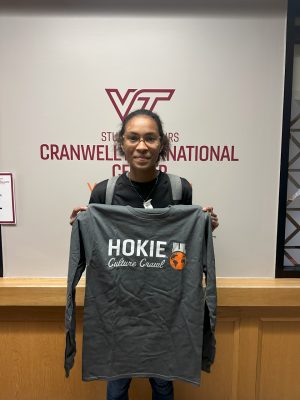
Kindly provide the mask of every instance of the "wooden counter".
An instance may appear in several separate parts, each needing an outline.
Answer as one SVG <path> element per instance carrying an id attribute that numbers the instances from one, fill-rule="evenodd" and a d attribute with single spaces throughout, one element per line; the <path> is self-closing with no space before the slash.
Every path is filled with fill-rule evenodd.
<path id="1" fill-rule="evenodd" d="M 300 307 L 300 279 L 243 278 L 217 278 L 218 298 L 218 307 Z M 0 306 L 64 306 L 66 297 L 66 278 L 0 278 Z M 85 281 L 83 278 L 77 287 L 76 300 L 78 307 L 83 305 Z"/>

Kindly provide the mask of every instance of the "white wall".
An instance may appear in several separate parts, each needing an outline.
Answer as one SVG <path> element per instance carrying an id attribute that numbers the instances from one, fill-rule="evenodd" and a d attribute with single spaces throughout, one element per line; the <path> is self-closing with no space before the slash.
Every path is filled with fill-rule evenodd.
<path id="1" fill-rule="evenodd" d="M 179 132 L 179 141 L 173 146 L 234 146 L 236 161 L 182 161 L 165 163 L 169 171 L 185 177 L 193 183 L 194 204 L 213 205 L 220 218 L 220 226 L 216 232 L 215 244 L 218 276 L 274 276 L 275 263 L 283 91 L 285 38 L 285 9 L 282 5 L 270 13 L 246 12 L 218 12 L 180 16 L 97 14 L 1 14 L 0 19 L 0 170 L 14 172 L 16 177 L 17 226 L 2 227 L 5 276 L 66 276 L 70 230 L 68 218 L 74 205 L 87 204 L 90 192 L 87 182 L 94 183 L 111 176 L 114 161 L 96 161 L 42 160 L 40 156 L 40 144 L 75 145 L 99 144 L 112 146 L 112 142 L 101 141 L 101 132 L 118 131 L 120 120 L 105 91 L 106 88 L 118 88 L 122 95 L 128 89 L 176 89 L 171 101 L 157 103 L 155 110 L 162 118 L 166 132 Z"/>

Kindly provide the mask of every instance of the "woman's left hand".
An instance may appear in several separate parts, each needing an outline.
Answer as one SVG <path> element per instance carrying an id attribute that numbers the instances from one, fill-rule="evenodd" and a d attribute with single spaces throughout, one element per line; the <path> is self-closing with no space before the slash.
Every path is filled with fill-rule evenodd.
<path id="1" fill-rule="evenodd" d="M 213 207 L 211 206 L 207 207 L 205 207 L 204 206 L 203 211 L 209 212 L 211 216 L 212 230 L 215 230 L 219 225 L 218 216 L 213 211 Z"/>

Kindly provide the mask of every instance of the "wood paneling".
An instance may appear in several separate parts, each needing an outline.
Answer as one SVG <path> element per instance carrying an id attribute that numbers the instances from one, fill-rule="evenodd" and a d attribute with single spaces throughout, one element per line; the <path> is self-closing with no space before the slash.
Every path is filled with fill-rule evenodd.
<path id="1" fill-rule="evenodd" d="M 181 400 L 187 399 L 192 400 L 204 399 L 207 400 L 212 400 L 216 399 L 216 392 L 218 395 L 217 400 L 236 400 L 238 367 L 237 360 L 239 343 L 238 332 L 238 320 L 229 318 L 223 318 L 218 321 L 216 334 L 217 340 L 217 352 L 215 361 L 210 374 L 203 372 L 201 386 L 199 387 L 181 382 L 176 382 L 175 387 L 176 399 Z"/>
<path id="2" fill-rule="evenodd" d="M 23 320 L 19 317 L 17 321 L 1 319 L 0 334 L 1 374 L 0 373 L 1 400 L 32 400 L 75 399 L 99 399 L 100 393 L 105 394 L 105 383 L 96 382 L 82 383 L 81 378 L 81 325 L 81 318 L 79 319 L 77 340 L 78 344 L 78 352 L 76 356 L 76 364 L 69 379 L 65 378 L 63 365 L 64 359 L 64 349 L 65 341 L 64 324 L 62 319 L 47 321 L 47 315 L 40 314 L 40 320 L 35 321 L 29 314 L 27 319 L 24 311 Z"/>
<path id="3" fill-rule="evenodd" d="M 259 358 L 260 362 L 260 372 L 257 383 L 257 400 L 262 400 L 266 399 L 279 400 L 285 399 L 292 400 L 300 400 L 300 380 L 299 376 L 300 360 L 300 318 L 294 319 L 282 318 L 275 320 L 262 319 L 261 324 L 261 332 L 260 339 L 261 341 Z"/>
<path id="4" fill-rule="evenodd" d="M 267 302 L 260 297 L 253 306 L 244 297 L 246 292 L 242 292 L 238 289 L 246 289 L 252 300 L 255 295 L 255 291 L 264 289 L 259 284 L 242 280 L 235 289 L 228 280 L 220 289 L 223 297 L 228 289 L 232 292 L 229 298 L 224 298 L 218 309 L 217 336 L 217 350 L 216 359 L 210 374 L 202 373 L 202 382 L 200 387 L 181 382 L 175 382 L 175 400 L 201 400 L 300 400 L 300 381 L 298 374 L 300 363 L 300 307 L 296 305 L 294 297 L 298 286 L 297 282 L 291 283 L 291 297 L 286 296 L 284 304 L 280 305 L 278 299 L 269 305 L 273 295 L 268 297 L 267 287 L 281 291 L 284 287 L 284 281 L 277 287 L 269 282 L 266 286 Z M 34 291 L 28 291 L 28 282 L 19 283 L 25 297 L 30 293 L 28 302 L 33 306 L 0 306 L 0 400 L 95 400 L 105 399 L 106 382 L 81 382 L 81 355 L 82 307 L 77 307 L 77 339 L 78 349 L 74 367 L 71 371 L 70 378 L 66 379 L 63 370 L 65 338 L 64 325 L 64 307 L 60 305 L 61 299 L 57 301 L 52 299 L 56 290 L 66 290 L 60 279 L 49 289 L 49 285 L 38 287 L 33 285 L 38 296 L 34 298 Z M 147 379 L 133 379 L 130 391 L 131 400 L 151 400 L 151 388 Z M 40 306 L 40 296 L 46 293 L 46 306 Z M 9 296 L 5 301 L 15 304 L 15 299 Z M 19 298 L 18 303 L 26 304 L 26 302 Z M 232 296 L 233 289 L 238 296 Z M 3 293 L 0 285 L 0 298 Z M 82 296 L 85 287 L 81 286 Z M 269 306 L 262 306 L 266 302 Z"/>
<path id="5" fill-rule="evenodd" d="M 0 380 L 1 390 L 1 399 L 10 400 L 55 399 L 68 400 L 105 398 L 106 386 L 104 382 L 81 382 L 81 369 L 82 309 L 78 309 L 77 328 L 77 340 L 78 350 L 75 361 L 75 366 L 71 371 L 70 378 L 65 379 L 63 365 L 65 338 L 62 312 L 52 313 L 48 319 L 49 308 L 25 307 L 21 313 L 17 312 L 18 308 L 7 309 L 0 314 L 0 339 L 1 365 L 9 366 L 9 368 L 2 368 Z M 203 381 L 200 387 L 180 382 L 175 382 L 176 399 L 195 399 L 204 398 L 208 400 L 213 400 L 217 389 L 219 394 L 217 400 L 236 399 L 236 388 L 238 369 L 237 361 L 239 344 L 238 339 L 238 320 L 233 318 L 222 318 L 218 321 L 217 332 L 218 350 L 211 374 L 202 373 Z M 133 399 L 151 400 L 151 392 L 150 385 L 147 379 L 133 379 L 130 391 Z M 16 319 L 12 318 L 16 311 Z M 99 397 L 101 393 L 104 397 Z"/>
<path id="6" fill-rule="evenodd" d="M 257 318 L 250 316 L 248 318 L 242 317 L 241 320 L 239 334 L 240 338 L 239 347 L 239 362 L 237 399 L 250 400 L 255 399 L 256 378 L 257 370 L 257 361 L 258 339 L 258 323 Z"/>

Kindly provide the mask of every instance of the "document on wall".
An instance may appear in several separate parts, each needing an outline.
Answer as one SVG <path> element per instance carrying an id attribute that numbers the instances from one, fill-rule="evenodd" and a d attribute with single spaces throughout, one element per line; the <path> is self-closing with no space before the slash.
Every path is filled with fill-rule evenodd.
<path id="1" fill-rule="evenodd" d="M 14 178 L 12 173 L 4 172 L 0 172 L 0 224 L 16 224 L 15 202 L 14 187 Z"/>

